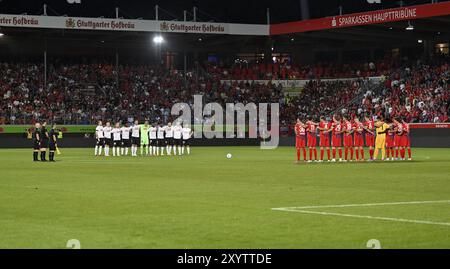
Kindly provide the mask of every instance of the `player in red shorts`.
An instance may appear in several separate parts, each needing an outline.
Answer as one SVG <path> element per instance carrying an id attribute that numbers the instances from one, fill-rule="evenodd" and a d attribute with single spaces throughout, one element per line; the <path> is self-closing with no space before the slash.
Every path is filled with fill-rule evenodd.
<path id="1" fill-rule="evenodd" d="M 390 128 L 386 135 L 386 157 L 385 161 L 389 161 L 389 157 L 390 159 L 392 162 L 394 159 L 395 138 L 396 128 L 395 123 L 394 125 L 391 121 L 387 124 L 391 127 Z"/>
<path id="2" fill-rule="evenodd" d="M 300 120 L 298 118 L 295 126 L 296 141 L 297 157 L 297 163 L 301 162 L 300 161 L 301 149 L 303 152 L 303 159 L 306 163 L 306 131 L 305 127 L 306 127 Z"/>
<path id="3" fill-rule="evenodd" d="M 407 149 L 408 153 L 408 160 L 410 161 L 412 160 L 412 156 L 410 140 L 410 131 L 409 124 L 404 120 L 406 119 L 402 119 L 403 128 L 404 134 L 402 138 L 402 145 Z"/>
<path id="4" fill-rule="evenodd" d="M 317 150 L 316 145 L 317 147 L 317 141 L 316 132 L 318 124 L 312 121 L 312 120 L 311 116 L 306 123 L 307 139 L 307 143 L 309 150 L 309 158 L 308 162 L 312 162 L 312 153 L 314 153 L 314 160 L 317 161 Z"/>
<path id="5" fill-rule="evenodd" d="M 332 145 L 331 143 L 332 149 L 332 155 L 333 157 L 332 162 L 336 162 L 336 149 L 340 150 L 339 151 L 339 160 L 341 163 L 342 159 L 342 138 L 343 128 L 342 124 L 338 115 L 333 116 L 332 131 L 331 129 L 332 137 Z"/>
<path id="6" fill-rule="evenodd" d="M 324 116 L 321 116 L 320 119 L 319 127 L 317 129 L 319 130 L 320 134 L 320 143 L 319 141 L 320 149 L 320 162 L 323 162 L 324 158 L 324 151 L 326 148 L 327 152 L 327 159 L 329 163 L 330 161 L 330 132 L 332 128 L 332 124 L 331 122 L 327 122 Z"/>
<path id="7" fill-rule="evenodd" d="M 344 143 L 345 157 L 345 161 L 348 161 L 348 152 L 350 149 L 350 157 L 351 155 L 350 161 L 352 161 L 354 152 L 353 151 L 353 142 L 352 135 L 354 131 L 353 126 L 353 124 L 348 119 L 345 115 L 343 118 L 343 119 Z"/>
<path id="8" fill-rule="evenodd" d="M 404 134 L 403 125 L 404 124 L 400 123 L 398 119 L 393 119 L 393 123 L 395 127 L 394 129 L 395 131 L 394 135 L 395 155 L 395 160 L 404 160 L 405 152 L 405 148 L 403 145 L 403 138 Z M 400 155 L 401 157 L 398 156 Z"/>
<path id="9" fill-rule="evenodd" d="M 370 157 L 369 161 L 372 161 L 373 159 L 374 150 L 375 138 L 374 134 L 375 132 L 374 120 L 373 119 L 368 117 L 369 116 L 365 116 L 364 128 L 365 130 L 365 139 L 366 145 L 369 149 L 369 153 Z"/>
<path id="10" fill-rule="evenodd" d="M 363 137 L 364 131 L 364 126 L 361 122 L 358 117 L 355 117 L 354 122 L 354 149 L 356 153 L 356 161 L 363 161 L 364 159 L 364 141 Z M 361 160 L 360 157 L 360 153 L 361 155 Z"/>

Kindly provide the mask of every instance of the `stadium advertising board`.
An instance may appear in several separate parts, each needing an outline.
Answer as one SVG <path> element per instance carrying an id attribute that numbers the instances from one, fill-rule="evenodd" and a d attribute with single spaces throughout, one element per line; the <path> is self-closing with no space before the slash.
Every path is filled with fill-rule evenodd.
<path id="1" fill-rule="evenodd" d="M 411 129 L 448 129 L 450 128 L 450 124 L 444 123 L 411 123 L 410 126 Z"/>
<path id="2" fill-rule="evenodd" d="M 339 28 L 359 26 L 408 20 L 439 16 L 450 15 L 450 2 L 443 2 L 441 3 L 428 4 L 396 8 L 358 13 L 308 20 L 271 25 L 270 31 L 271 35 L 278 35 L 299 32 L 304 32 Z"/>
<path id="3" fill-rule="evenodd" d="M 64 133 L 81 134 L 90 133 L 94 133 L 96 126 L 94 125 L 59 125 L 56 127 Z M 31 125 L 0 125 L 0 134 L 23 134 L 33 130 L 35 128 Z M 221 131 L 234 130 L 236 126 L 232 125 L 216 125 L 215 130 Z M 248 126 L 246 126 L 244 131 L 248 131 Z M 195 126 L 193 124 L 193 129 Z"/>
<path id="4" fill-rule="evenodd" d="M 206 23 L 201 24 L 190 22 L 160 22 L 160 30 L 163 32 L 174 32 L 178 33 L 182 32 L 187 33 L 197 33 L 224 34 L 228 32 L 228 24 Z"/>
<path id="5" fill-rule="evenodd" d="M 61 125 L 57 127 L 60 130 L 64 133 L 92 133 L 96 130 L 94 125 Z M 0 134 L 22 134 L 34 129 L 35 128 L 31 125 L 0 125 Z"/>
<path id="6" fill-rule="evenodd" d="M 211 23 L 213 22 L 185 22 L 165 21 L 143 20 L 114 19 L 102 18 L 59 17 L 53 16 L 42 16 L 20 15 L 0 14 L 0 27 L 45 28 L 60 29 L 96 30 L 119 31 L 155 32 L 190 33 L 213 34 L 248 35 L 260 35 L 264 36 L 269 34 L 269 25 L 245 24 Z"/>
<path id="7" fill-rule="evenodd" d="M 57 128 L 64 133 L 81 134 L 90 133 L 94 133 L 96 126 L 94 125 L 61 125 Z M 21 134 L 26 133 L 34 128 L 32 125 L 0 125 L 0 134 Z M 450 129 L 450 123 L 411 123 L 410 126 L 411 129 Z M 216 125 L 215 130 L 221 131 L 232 130 L 236 129 L 234 125 Z M 248 126 L 245 126 L 245 131 L 249 131 Z M 192 126 L 195 127 L 195 125 Z"/>

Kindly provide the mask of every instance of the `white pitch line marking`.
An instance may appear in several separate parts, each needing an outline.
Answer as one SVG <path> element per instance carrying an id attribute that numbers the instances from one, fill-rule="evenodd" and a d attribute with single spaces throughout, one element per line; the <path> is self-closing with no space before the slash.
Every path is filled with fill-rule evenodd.
<path id="1" fill-rule="evenodd" d="M 62 159 L 62 163 L 67 164 L 104 164 L 121 164 L 119 165 L 126 164 L 133 164 L 140 165 L 145 164 L 144 162 L 140 162 L 122 161 L 76 161 L 68 163 L 67 162 L 63 162 L 63 160 Z"/>
<path id="2" fill-rule="evenodd" d="M 274 210 L 281 211 L 294 212 L 310 214 L 327 215 L 335 216 L 348 217 L 357 218 L 372 219 L 390 221 L 400 222 L 415 223 L 422 224 L 437 225 L 450 226 L 450 223 L 444 222 L 437 222 L 421 220 L 401 219 L 401 218 L 379 217 L 362 215 L 346 214 L 336 213 L 326 212 L 312 211 L 306 210 L 284 209 L 272 209 Z"/>
<path id="3" fill-rule="evenodd" d="M 450 200 L 437 200 L 435 201 L 418 201 L 400 202 L 378 203 L 355 204 L 331 205 L 324 205 L 312 206 L 292 207 L 272 208 L 273 210 L 284 209 L 306 209 L 325 208 L 334 208 L 355 207 L 362 207 L 377 206 L 398 205 L 402 205 L 421 204 L 425 204 L 446 203 L 450 203 Z"/>
<path id="4" fill-rule="evenodd" d="M 346 217 L 367 219 L 371 219 L 389 221 L 410 223 L 423 224 L 433 225 L 450 226 L 450 222 L 438 222 L 422 220 L 417 220 L 397 218 L 385 217 L 379 217 L 364 215 L 347 214 L 318 211 L 304 210 L 301 209 L 326 208 L 332 208 L 355 207 L 381 206 L 392 205 L 400 205 L 423 204 L 450 203 L 450 200 L 440 200 L 438 201 L 418 201 L 406 202 L 384 203 L 356 204 L 340 205 L 314 206 L 296 207 L 276 208 L 272 208 L 272 210 L 277 211 L 294 212 L 308 214 L 312 214 L 334 216 Z"/>

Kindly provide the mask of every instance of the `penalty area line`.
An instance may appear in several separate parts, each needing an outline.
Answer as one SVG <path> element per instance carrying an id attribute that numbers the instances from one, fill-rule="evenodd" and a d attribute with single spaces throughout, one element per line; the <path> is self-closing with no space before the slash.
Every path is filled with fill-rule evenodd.
<path id="1" fill-rule="evenodd" d="M 289 209 L 289 210 L 296 209 L 306 209 L 327 208 L 335 208 L 356 207 L 365 207 L 378 206 L 399 205 L 403 205 L 424 204 L 429 204 L 446 203 L 450 203 L 450 200 L 437 200 L 433 201 L 415 201 L 399 202 L 377 203 L 354 204 L 330 205 L 318 205 L 310 206 L 292 207 L 272 208 L 272 210 L 276 210 Z"/>
<path id="2" fill-rule="evenodd" d="M 422 220 L 417 220 L 397 218 L 385 217 L 379 217 L 364 215 L 347 214 L 327 212 L 316 211 L 304 210 L 293 209 L 281 208 L 274 208 L 271 210 L 279 211 L 294 212 L 307 214 L 311 214 L 331 216 L 347 217 L 354 218 L 366 219 L 379 220 L 399 222 L 410 223 L 420 224 L 437 225 L 446 226 L 450 226 L 450 223 L 446 222 L 438 222 Z"/>

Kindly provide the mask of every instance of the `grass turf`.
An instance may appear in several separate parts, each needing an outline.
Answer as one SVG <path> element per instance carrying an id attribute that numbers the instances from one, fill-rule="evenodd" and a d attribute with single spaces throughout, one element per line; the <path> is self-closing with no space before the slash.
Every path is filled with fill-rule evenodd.
<path id="1" fill-rule="evenodd" d="M 374 163 L 294 164 L 294 149 L 282 147 L 276 150 L 263 150 L 251 147 L 212 147 L 208 148 L 193 148 L 192 156 L 172 157 L 118 157 L 100 158 L 92 156 L 93 149 L 64 149 L 57 163 L 33 163 L 30 150 L 0 150 L 0 248 L 64 248 L 68 239 L 79 239 L 83 248 L 365 248 L 369 239 L 379 239 L 383 248 L 450 248 L 450 226 L 400 222 L 327 215 L 320 215 L 270 210 L 279 207 L 442 200 L 450 200 L 450 149 L 413 149 L 414 162 Z M 450 203 L 319 209 L 328 212 L 450 223 Z M 228 152 L 233 154 L 233 159 L 225 159 Z"/>

